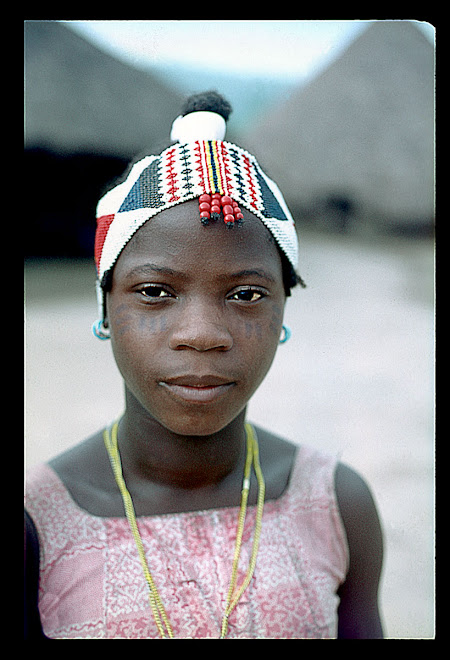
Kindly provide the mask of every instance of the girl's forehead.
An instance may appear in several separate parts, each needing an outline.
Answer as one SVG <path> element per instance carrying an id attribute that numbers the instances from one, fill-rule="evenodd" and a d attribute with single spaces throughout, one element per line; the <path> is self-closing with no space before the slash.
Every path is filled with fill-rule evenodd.
<path id="1" fill-rule="evenodd" d="M 269 231 L 258 218 L 245 210 L 242 226 L 226 226 L 223 221 L 218 220 L 205 226 L 198 219 L 198 203 L 194 199 L 163 211 L 143 225 L 134 235 L 122 252 L 116 265 L 116 269 L 121 271 L 127 264 L 148 260 L 169 266 L 181 265 L 185 268 L 195 268 L 207 260 L 210 267 L 226 263 L 242 263 L 247 266 L 269 265 L 281 272 L 281 260 L 277 246 Z"/>

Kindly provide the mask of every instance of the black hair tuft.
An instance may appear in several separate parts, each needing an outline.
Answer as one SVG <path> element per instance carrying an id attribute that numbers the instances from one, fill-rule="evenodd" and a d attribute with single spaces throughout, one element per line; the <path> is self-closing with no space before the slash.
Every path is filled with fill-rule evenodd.
<path id="1" fill-rule="evenodd" d="M 227 121 L 232 111 L 232 107 L 228 101 L 220 94 L 213 90 L 192 95 L 186 100 L 182 108 L 181 115 L 184 116 L 193 112 L 202 111 L 207 111 L 214 112 L 222 116 Z"/>

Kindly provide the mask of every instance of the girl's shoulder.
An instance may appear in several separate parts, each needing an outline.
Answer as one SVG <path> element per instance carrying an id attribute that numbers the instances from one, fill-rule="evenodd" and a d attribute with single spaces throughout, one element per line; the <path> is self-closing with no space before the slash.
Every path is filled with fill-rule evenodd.
<path id="1" fill-rule="evenodd" d="M 103 432 L 99 431 L 85 440 L 62 453 L 49 461 L 49 465 L 60 475 L 63 475 L 69 478 L 73 475 L 80 477 L 80 470 L 86 471 L 90 474 L 93 471 L 100 474 L 104 472 L 104 468 L 108 461 L 107 455 L 105 451 L 103 437 Z"/>
<path id="2" fill-rule="evenodd" d="M 379 527 L 379 520 L 375 502 L 370 487 L 364 478 L 355 470 L 343 463 L 338 463 L 336 468 L 335 477 L 335 485 L 336 495 L 340 509 L 347 531 L 351 533 L 361 528 L 362 522 L 366 527 Z"/>
<path id="3" fill-rule="evenodd" d="M 265 462 L 265 470 L 270 480 L 282 482 L 284 491 L 295 472 L 296 488 L 301 491 L 308 491 L 308 496 L 325 493 L 323 489 L 329 488 L 337 504 L 347 537 L 350 552 L 353 556 L 353 567 L 358 557 L 365 557 L 367 551 L 371 553 L 375 573 L 381 560 L 383 549 L 381 524 L 376 504 L 370 487 L 364 478 L 355 470 L 344 463 L 339 462 L 337 456 L 320 451 L 309 445 L 294 444 L 272 434 L 259 429 L 261 463 Z"/>
<path id="4" fill-rule="evenodd" d="M 84 441 L 73 447 L 49 461 L 49 465 L 78 506 L 89 512 L 92 508 L 92 503 L 101 503 L 100 510 L 106 505 L 105 514 L 108 515 L 109 503 L 117 499 L 117 487 L 104 444 L 103 431 L 99 431 Z M 113 508 L 110 513 L 113 515 Z M 94 510 L 99 507 L 95 506 Z"/>
<path id="5" fill-rule="evenodd" d="M 336 471 L 335 484 L 337 500 L 346 533 L 349 551 L 349 569 L 345 581 L 339 590 L 340 603 L 338 612 L 339 620 L 338 638 L 353 638 L 372 639 L 384 637 L 378 605 L 378 596 L 383 560 L 383 533 L 376 505 L 368 484 L 357 472 L 343 464 L 338 464 Z"/>

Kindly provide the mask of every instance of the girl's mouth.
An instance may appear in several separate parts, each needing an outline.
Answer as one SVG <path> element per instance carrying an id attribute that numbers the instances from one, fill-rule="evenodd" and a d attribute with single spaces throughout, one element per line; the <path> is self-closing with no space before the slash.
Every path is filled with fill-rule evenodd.
<path id="1" fill-rule="evenodd" d="M 229 391 L 235 384 L 235 382 L 216 376 L 196 376 L 190 375 L 169 379 L 158 383 L 165 388 L 174 396 L 190 403 L 204 404 L 213 402 Z"/>

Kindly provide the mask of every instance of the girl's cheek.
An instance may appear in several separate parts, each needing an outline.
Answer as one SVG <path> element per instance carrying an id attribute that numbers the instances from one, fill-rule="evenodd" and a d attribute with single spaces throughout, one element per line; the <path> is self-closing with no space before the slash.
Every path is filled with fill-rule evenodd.
<path id="1" fill-rule="evenodd" d="M 126 312 L 122 312 L 117 315 L 111 316 L 111 332 L 115 337 L 119 338 L 126 334 L 129 330 L 131 325 L 132 320 L 132 316 Z"/>
<path id="2" fill-rule="evenodd" d="M 138 314 L 130 310 L 129 306 L 123 303 L 116 307 L 110 305 L 109 321 L 111 329 L 112 335 L 118 339 L 130 333 L 136 333 L 144 335 L 155 334 L 166 331 L 168 327 L 167 318 L 165 314 L 157 314 L 151 310 L 143 310 Z"/>
<path id="3" fill-rule="evenodd" d="M 279 339 L 284 313 L 284 308 L 276 303 L 273 306 L 271 315 L 269 321 L 269 331 L 273 337 Z"/>
<path id="4" fill-rule="evenodd" d="M 154 334 L 167 331 L 168 326 L 167 319 L 165 315 L 159 315 L 157 316 L 144 314 L 139 317 L 137 326 L 140 333 L 149 334 Z"/>
<path id="5" fill-rule="evenodd" d="M 262 340 L 263 336 L 263 331 L 261 322 L 245 322 L 245 338 L 250 339 L 254 338 L 255 339 Z"/>

